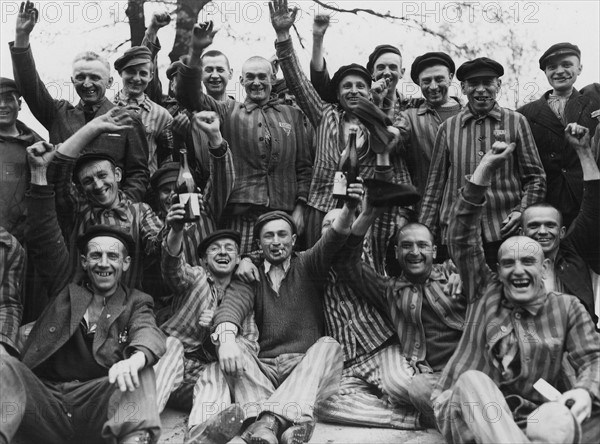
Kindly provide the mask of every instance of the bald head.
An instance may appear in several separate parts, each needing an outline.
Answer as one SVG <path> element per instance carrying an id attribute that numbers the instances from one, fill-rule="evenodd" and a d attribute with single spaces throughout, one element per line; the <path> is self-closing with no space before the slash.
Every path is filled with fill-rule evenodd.
<path id="1" fill-rule="evenodd" d="M 273 73 L 271 63 L 263 57 L 256 56 L 248 59 L 242 66 L 242 74 L 240 78 L 240 82 L 245 88 L 247 98 L 252 101 L 260 105 L 266 104 L 270 97 L 272 87 Z"/>
<path id="2" fill-rule="evenodd" d="M 503 242 L 498 251 L 497 257 L 499 264 L 502 257 L 512 256 L 512 258 L 519 257 L 522 255 L 534 256 L 542 260 L 544 259 L 544 253 L 542 247 L 538 241 L 526 236 L 513 236 Z"/>

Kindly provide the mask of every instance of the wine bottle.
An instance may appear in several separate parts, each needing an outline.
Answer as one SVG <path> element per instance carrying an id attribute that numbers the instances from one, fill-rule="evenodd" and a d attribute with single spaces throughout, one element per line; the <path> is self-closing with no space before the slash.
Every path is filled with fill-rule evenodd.
<path id="1" fill-rule="evenodd" d="M 197 221 L 200 216 L 200 205 L 199 201 L 200 195 L 197 190 L 196 185 L 188 165 L 187 151 L 184 147 L 178 151 L 180 151 L 180 167 L 177 178 L 175 191 L 176 195 L 172 203 L 180 203 L 184 204 L 185 210 L 185 215 L 182 221 L 185 222 L 190 222 Z"/>
<path id="2" fill-rule="evenodd" d="M 351 184 L 356 183 L 359 172 L 358 157 L 356 143 L 358 127 L 354 125 L 349 128 L 349 134 L 347 143 L 341 154 L 338 164 L 338 168 L 334 176 L 333 195 L 334 198 L 343 199 L 347 198 L 348 186 Z"/>

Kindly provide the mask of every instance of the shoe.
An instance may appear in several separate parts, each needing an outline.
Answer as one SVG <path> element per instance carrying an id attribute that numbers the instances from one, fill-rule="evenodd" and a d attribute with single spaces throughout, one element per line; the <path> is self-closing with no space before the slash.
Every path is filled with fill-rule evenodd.
<path id="1" fill-rule="evenodd" d="M 315 426 L 315 420 L 312 418 L 304 415 L 300 420 L 296 422 L 290 427 L 283 432 L 280 440 L 280 444 L 301 444 L 309 442 L 312 436 Z"/>
<path id="2" fill-rule="evenodd" d="M 244 417 L 244 413 L 242 409 L 238 404 L 234 404 L 209 419 L 203 423 L 194 427 L 190 430 L 189 437 L 185 444 L 226 444 L 239 433 L 243 423 Z"/>
<path id="3" fill-rule="evenodd" d="M 148 431 L 144 430 L 139 430 L 141 431 L 136 431 L 128 434 L 118 439 L 118 444 L 150 444 L 151 440 L 151 435 Z"/>
<path id="4" fill-rule="evenodd" d="M 279 444 L 279 440 L 280 430 L 282 425 L 278 418 L 274 415 L 269 413 L 264 413 L 241 434 L 242 440 L 248 444 Z"/>

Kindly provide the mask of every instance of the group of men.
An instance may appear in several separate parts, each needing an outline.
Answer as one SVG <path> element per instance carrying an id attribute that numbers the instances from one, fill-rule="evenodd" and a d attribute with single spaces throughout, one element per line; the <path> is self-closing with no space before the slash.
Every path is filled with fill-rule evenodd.
<path id="1" fill-rule="evenodd" d="M 269 5 L 276 41 L 276 62 L 256 55 L 243 62 L 240 80 L 247 94 L 243 103 L 226 95 L 233 72 L 225 53 L 209 49 L 216 33 L 211 22 L 194 26 L 189 54 L 168 67 L 169 93 L 163 96 L 157 77 L 158 30 L 169 23 L 169 15 L 155 13 L 141 45 L 130 48 L 113 63 L 123 83 L 113 103 L 105 96 L 113 81 L 109 63 L 92 51 L 75 56 L 71 79 L 80 98 L 78 105 L 51 98 L 36 68 L 29 39 L 39 15 L 31 2 L 23 2 L 17 20 L 15 41 L 10 44 L 15 79 L 0 78 L 0 162 L 5 165 L 0 192 L 0 376 L 3 389 L 0 442 L 158 442 L 161 412 L 167 404 L 190 412 L 186 440 L 191 443 L 301 444 L 310 440 L 317 421 L 403 429 L 437 428 L 448 442 L 597 442 L 600 437 L 600 344 L 591 271 L 600 272 L 599 97 L 595 88 L 574 89 L 582 68 L 580 48 L 570 43 L 553 44 L 538 61 L 553 89 L 515 112 L 496 103 L 504 68 L 485 56 L 459 65 L 443 52 L 427 52 L 413 61 L 409 77 L 421 87 L 422 99 L 406 99 L 396 89 L 404 74 L 401 51 L 392 45 L 377 45 L 365 66 L 355 63 L 340 67 L 331 78 L 323 54 L 328 17 L 315 16 L 310 77 L 302 71 L 289 34 L 298 13 L 283 0 L 272 0 Z M 332 196 L 335 171 L 350 135 L 355 136 L 360 178 L 339 201 Z M 173 199 L 181 163 L 188 163 L 199 188 L 199 220 L 184 223 L 185 205 Z M 49 134 L 49 144 L 17 119 L 22 97 Z M 467 103 L 448 95 L 456 75 Z M 414 205 L 415 188 L 423 197 Z"/>

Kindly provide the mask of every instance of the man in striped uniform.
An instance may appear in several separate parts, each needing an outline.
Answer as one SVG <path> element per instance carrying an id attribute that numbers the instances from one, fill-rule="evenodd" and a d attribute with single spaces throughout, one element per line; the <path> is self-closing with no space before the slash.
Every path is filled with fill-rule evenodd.
<path id="1" fill-rule="evenodd" d="M 360 122 L 354 113 L 361 97 L 367 99 L 376 91 L 371 89 L 372 73 L 358 64 L 352 64 L 341 67 L 332 78 L 330 85 L 337 98 L 337 104 L 330 104 L 321 98 L 301 68 L 293 46 L 289 31 L 296 17 L 296 13 L 287 11 L 287 1 L 275 6 L 274 11 L 276 15 L 272 22 L 277 35 L 276 50 L 287 84 L 296 98 L 298 104 L 316 131 L 316 152 L 307 210 L 307 230 L 315 230 L 319 232 L 324 215 L 336 207 L 336 200 L 332 196 L 335 172 L 337 168 L 341 153 L 348 140 L 349 128 L 355 125 L 359 126 L 357 137 L 357 150 L 361 177 L 368 179 L 374 178 L 376 165 L 381 165 L 374 150 L 375 139 Z M 383 272 L 387 245 L 399 217 L 405 214 L 402 208 L 396 207 L 382 215 L 374 226 L 372 247 L 374 264 L 378 271 Z M 411 183 L 410 178 L 399 143 L 390 157 L 394 183 Z M 384 51 L 380 47 L 369 61 L 373 63 L 383 54 L 390 55 L 390 50 Z M 383 94 L 381 87 L 386 81 L 383 76 L 378 82 L 379 87 L 378 94 Z M 314 239 L 319 237 L 309 233 L 308 237 Z"/>
<path id="2" fill-rule="evenodd" d="M 291 214 L 299 229 L 303 231 L 304 221 L 303 217 L 311 176 L 311 169 L 309 144 L 302 114 L 299 110 L 270 100 L 272 85 L 272 68 L 269 61 L 261 57 L 252 57 L 244 63 L 240 80 L 247 93 L 244 103 L 232 101 L 221 102 L 204 93 L 200 84 L 202 77 L 199 72 L 202 66 L 201 54 L 212 42 L 215 33 L 212 29 L 212 22 L 195 27 L 193 36 L 189 66 L 179 68 L 178 89 L 177 99 L 190 111 L 211 110 L 216 111 L 223 124 L 223 136 L 229 142 L 233 155 L 236 177 L 236 183 L 219 226 L 240 231 L 242 238 L 242 253 L 252 251 L 252 231 L 255 221 L 260 215 L 273 210 L 281 210 Z"/>
<path id="3" fill-rule="evenodd" d="M 153 76 L 152 52 L 146 46 L 137 46 L 129 49 L 114 62 L 114 66 L 121 77 L 124 86 L 115 96 L 113 101 L 116 105 L 136 110 L 140 117 L 145 129 L 148 146 L 148 168 L 151 176 L 165 161 L 172 160 L 174 146 L 171 128 L 173 119 L 167 110 L 153 101 L 146 95 L 145 91 Z"/>
<path id="4" fill-rule="evenodd" d="M 413 183 L 421 195 L 425 194 L 427 179 L 436 135 L 440 125 L 449 118 L 459 113 L 462 107 L 457 97 L 448 97 L 449 89 L 455 73 L 455 65 L 451 57 L 442 52 L 429 52 L 416 58 L 411 67 L 411 78 L 420 88 L 425 101 L 417 108 L 407 109 L 401 112 L 398 126 L 405 144 L 407 166 Z"/>
<path id="5" fill-rule="evenodd" d="M 450 252 L 462 279 L 462 288 L 469 305 L 465 331 L 454 354 L 445 368 L 432 396 L 438 427 L 448 442 L 492 442 L 497 443 L 532 442 L 597 442 L 600 437 L 600 337 L 584 307 L 575 296 L 546 290 L 544 284 L 549 264 L 540 244 L 529 237 L 515 236 L 505 240 L 498 252 L 498 273 L 493 273 L 485 263 L 480 230 L 472 227 L 478 227 L 486 204 L 486 188 L 493 186 L 496 171 L 511 160 L 516 145 L 497 142 L 486 154 L 461 192 L 453 208 L 448 237 Z M 537 392 L 533 385 L 541 378 L 553 386 L 567 391 L 554 394 L 555 390 Z"/>
<path id="6" fill-rule="evenodd" d="M 528 206 L 544 199 L 546 188 L 545 175 L 531 131 L 526 119 L 519 113 L 499 106 L 496 101 L 504 71 L 500 64 L 486 57 L 482 57 L 464 63 L 457 71 L 457 77 L 461 82 L 462 91 L 468 98 L 468 106 L 455 116 L 443 122 L 437 134 L 419 220 L 430 228 L 443 245 L 447 245 L 446 238 L 452 205 L 458 195 L 458 190 L 465 184 L 465 176 L 471 174 L 497 138 L 517 144 L 513 161 L 504 165 L 495 172 L 494 185 L 488 192 L 485 210 L 481 222 L 483 240 L 488 264 L 495 264 L 496 253 L 501 241 L 518 230 L 522 211 Z"/>

